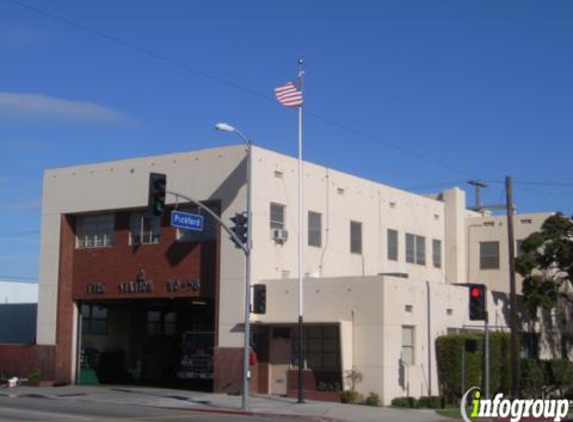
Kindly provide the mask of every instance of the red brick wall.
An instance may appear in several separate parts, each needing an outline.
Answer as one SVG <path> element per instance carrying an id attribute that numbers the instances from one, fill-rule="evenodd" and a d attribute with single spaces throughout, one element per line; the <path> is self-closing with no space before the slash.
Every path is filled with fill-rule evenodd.
<path id="1" fill-rule="evenodd" d="M 215 298 L 218 276 L 218 244 L 215 240 L 198 243 L 176 242 L 176 230 L 169 225 L 169 212 L 164 216 L 161 229 L 161 242 L 156 245 L 147 245 L 133 246 L 129 245 L 130 211 L 116 212 L 116 229 L 114 237 L 114 246 L 105 248 L 75 249 L 75 216 L 62 216 L 60 250 L 56 340 L 55 356 L 52 362 L 54 379 L 59 382 L 72 383 L 71 373 L 73 330 L 73 316 L 74 300 L 93 300 L 114 299 L 191 297 L 198 296 Z M 153 293 L 121 293 L 118 288 L 119 283 L 134 282 L 140 268 L 146 272 L 146 281 L 153 281 Z M 176 292 L 167 292 L 167 282 L 176 279 L 185 282 L 200 279 L 200 290 L 182 289 Z M 106 287 L 104 294 L 88 294 L 87 285 L 91 283 L 105 283 Z"/>
<path id="2" fill-rule="evenodd" d="M 243 348 L 218 348 L 215 349 L 214 356 L 214 365 L 215 369 L 214 374 L 214 392 L 238 392 L 242 391 L 243 369 Z"/>
<path id="3" fill-rule="evenodd" d="M 0 377 L 7 377 L 16 376 L 22 378 L 27 378 L 33 370 L 39 369 L 41 373 L 41 379 L 48 380 L 54 380 L 54 374 L 55 352 L 55 346 L 16 345 L 0 345 Z"/>
<path id="4" fill-rule="evenodd" d="M 116 230 L 114 236 L 114 245 L 110 247 L 73 249 L 73 262 L 72 271 L 74 299 L 103 299 L 165 297 L 214 297 L 216 269 L 216 241 L 196 243 L 176 241 L 176 229 L 170 226 L 168 221 L 169 213 L 166 213 L 162 222 L 160 243 L 151 245 L 129 245 L 130 211 L 116 213 Z M 118 286 L 123 283 L 134 282 L 140 269 L 144 269 L 146 281 L 153 282 L 153 293 L 121 293 Z M 200 290 L 181 289 L 175 293 L 167 291 L 167 283 L 172 280 L 186 282 L 200 279 Z M 87 286 L 93 283 L 101 283 L 105 285 L 105 293 L 88 293 Z"/>

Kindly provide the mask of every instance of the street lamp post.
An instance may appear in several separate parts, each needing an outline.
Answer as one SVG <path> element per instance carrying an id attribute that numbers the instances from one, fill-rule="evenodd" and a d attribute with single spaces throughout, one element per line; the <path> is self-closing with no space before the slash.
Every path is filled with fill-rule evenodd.
<path id="1" fill-rule="evenodd" d="M 216 130 L 235 133 L 247 144 L 247 239 L 245 251 L 246 262 L 245 277 L 245 291 L 244 314 L 244 345 L 243 368 L 242 411 L 247 411 L 249 406 L 248 401 L 248 395 L 249 389 L 248 384 L 250 372 L 249 367 L 250 337 L 250 317 L 251 297 L 250 293 L 251 285 L 251 262 L 252 240 L 252 228 L 253 224 L 252 217 L 252 143 L 241 131 L 226 123 L 219 123 L 215 125 Z"/>

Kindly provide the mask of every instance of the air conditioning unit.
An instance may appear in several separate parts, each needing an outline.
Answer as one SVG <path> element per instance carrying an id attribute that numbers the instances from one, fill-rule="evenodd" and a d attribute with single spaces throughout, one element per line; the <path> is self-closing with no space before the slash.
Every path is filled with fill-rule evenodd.
<path id="1" fill-rule="evenodd" d="M 279 243 L 285 242 L 288 238 L 288 231 L 283 229 L 273 229 L 272 232 L 272 238 L 277 242 L 281 242 Z"/>

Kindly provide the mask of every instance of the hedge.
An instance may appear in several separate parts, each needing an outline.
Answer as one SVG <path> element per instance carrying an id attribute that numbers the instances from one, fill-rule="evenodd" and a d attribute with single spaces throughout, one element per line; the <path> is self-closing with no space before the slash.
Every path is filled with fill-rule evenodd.
<path id="1" fill-rule="evenodd" d="M 483 354 L 484 349 L 482 332 L 442 336 L 436 339 L 437 364 L 440 392 L 448 404 L 456 404 L 461 397 L 461 352 L 464 347 L 465 340 L 477 340 L 477 351 L 473 353 L 466 353 L 466 383 L 464 391 L 473 385 L 485 389 L 484 363 Z M 556 392 L 562 394 L 573 391 L 573 362 L 566 360 L 558 360 L 544 361 L 529 359 L 518 359 L 520 395 L 524 397 L 539 397 L 542 392 Z M 493 332 L 490 336 L 490 391 L 492 395 L 499 392 L 507 395 L 510 390 L 510 335 L 505 333 Z"/>
<path id="2" fill-rule="evenodd" d="M 483 352 L 484 348 L 483 337 L 480 333 L 461 334 L 441 336 L 436 341 L 438 375 L 441 394 L 445 397 L 447 403 L 456 403 L 461 396 L 461 352 L 465 345 L 465 340 L 475 340 L 477 344 L 477 352 L 465 354 L 466 366 L 466 389 L 472 386 L 483 386 L 485 382 L 483 363 Z M 510 339 L 508 334 L 494 332 L 490 334 L 490 391 L 508 391 L 510 383 L 509 350 Z"/>

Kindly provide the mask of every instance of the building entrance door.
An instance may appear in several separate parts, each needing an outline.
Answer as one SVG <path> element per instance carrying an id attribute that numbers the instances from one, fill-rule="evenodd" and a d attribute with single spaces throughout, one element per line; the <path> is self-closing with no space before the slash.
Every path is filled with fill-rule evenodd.
<path id="1" fill-rule="evenodd" d="M 269 361 L 270 359 L 270 390 L 271 394 L 287 395 L 287 373 L 290 367 L 291 356 L 292 352 L 291 335 L 291 328 L 287 327 L 273 327 L 271 335 Z"/>

